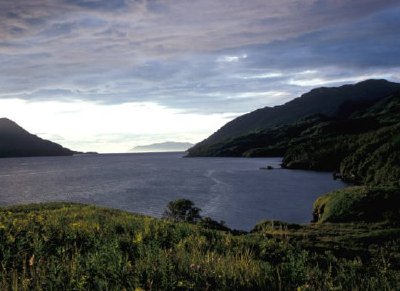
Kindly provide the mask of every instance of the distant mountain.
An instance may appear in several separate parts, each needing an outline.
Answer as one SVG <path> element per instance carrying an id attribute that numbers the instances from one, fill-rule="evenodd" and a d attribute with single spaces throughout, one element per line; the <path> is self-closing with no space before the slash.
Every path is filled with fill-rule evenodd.
<path id="1" fill-rule="evenodd" d="M 192 148 L 193 144 L 184 142 L 164 142 L 160 143 L 156 143 L 147 145 L 136 146 L 129 151 L 134 152 L 160 152 L 181 151 L 187 151 L 191 146 Z"/>
<path id="2" fill-rule="evenodd" d="M 312 115 L 322 115 L 328 117 L 340 117 L 344 118 L 350 115 L 354 112 L 370 106 L 400 89 L 400 84 L 387 81 L 388 80 L 367 80 L 356 84 L 330 88 L 325 87 L 314 89 L 298 98 L 281 105 L 273 107 L 265 107 L 241 116 L 228 123 L 208 138 L 195 146 L 189 150 L 189 156 L 213 156 L 220 155 L 212 149 L 222 144 L 226 144 L 234 140 L 233 139 L 250 134 L 257 133 L 282 125 L 292 123 L 302 118 Z"/>
<path id="3" fill-rule="evenodd" d="M 20 157 L 43 156 L 64 156 L 73 155 L 74 152 L 55 143 L 47 140 L 42 139 L 35 135 L 31 134 L 14 122 L 6 118 L 0 118 L 0 157 Z"/>

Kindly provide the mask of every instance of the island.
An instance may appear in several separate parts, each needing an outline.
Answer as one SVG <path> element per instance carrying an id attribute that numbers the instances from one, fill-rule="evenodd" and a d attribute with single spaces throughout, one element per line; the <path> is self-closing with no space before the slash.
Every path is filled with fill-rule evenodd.
<path id="1" fill-rule="evenodd" d="M 142 145 L 134 147 L 129 151 L 131 152 L 185 152 L 195 144 L 184 142 L 176 142 L 168 141 L 166 142 L 149 144 L 147 145 Z"/>

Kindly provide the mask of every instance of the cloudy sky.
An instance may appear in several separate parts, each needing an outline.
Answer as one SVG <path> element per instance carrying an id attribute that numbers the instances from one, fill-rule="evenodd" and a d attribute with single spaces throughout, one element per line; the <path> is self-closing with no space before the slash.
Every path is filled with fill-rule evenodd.
<path id="1" fill-rule="evenodd" d="M 394 0 L 116 0 L 0 0 L 0 116 L 12 119 L 31 132 L 76 150 L 107 152 L 124 152 L 137 145 L 169 140 L 197 142 L 209 135 L 234 117 L 261 107 L 281 104 L 317 86 L 332 86 L 359 81 L 370 78 L 383 78 L 400 82 L 400 1 Z"/>

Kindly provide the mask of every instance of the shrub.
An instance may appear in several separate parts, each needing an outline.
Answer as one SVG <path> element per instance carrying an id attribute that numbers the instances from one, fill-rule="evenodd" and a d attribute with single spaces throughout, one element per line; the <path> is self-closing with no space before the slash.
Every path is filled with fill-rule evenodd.
<path id="1" fill-rule="evenodd" d="M 191 200 L 185 199 L 177 199 L 179 200 L 172 201 L 168 203 L 167 208 L 164 213 L 163 217 L 169 219 L 176 221 L 194 222 L 198 221 L 201 217 L 199 213 L 201 212 L 200 208 L 194 206 L 194 204 Z"/>

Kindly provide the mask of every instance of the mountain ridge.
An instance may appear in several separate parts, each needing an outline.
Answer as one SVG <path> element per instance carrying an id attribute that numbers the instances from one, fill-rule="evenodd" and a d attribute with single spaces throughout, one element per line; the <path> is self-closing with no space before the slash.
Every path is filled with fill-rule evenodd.
<path id="1" fill-rule="evenodd" d="M 317 114 L 296 121 L 292 123 L 280 125 L 260 132 L 252 133 L 209 146 L 204 152 L 209 156 L 228 157 L 271 157 L 276 156 L 283 157 L 282 167 L 293 169 L 301 169 L 333 172 L 334 178 L 339 178 L 355 184 L 370 185 L 374 186 L 383 185 L 400 187 L 400 170 L 399 166 L 400 156 L 400 90 L 366 108 L 363 103 L 361 109 L 345 117 L 338 115 L 333 117 Z"/>
<path id="2" fill-rule="evenodd" d="M 348 116 L 355 111 L 369 106 L 395 92 L 400 90 L 400 84 L 381 79 L 379 80 L 370 79 L 354 84 L 348 84 L 337 87 L 322 87 L 313 89 L 306 93 L 282 105 L 278 105 L 273 107 L 264 107 L 243 115 L 229 122 L 222 127 L 206 139 L 189 149 L 189 156 L 208 156 L 207 148 L 222 142 L 248 134 L 258 132 L 278 125 L 287 124 L 310 115 L 317 114 L 321 114 L 330 117 L 336 115 Z M 326 99 L 330 99 L 328 103 Z"/>

